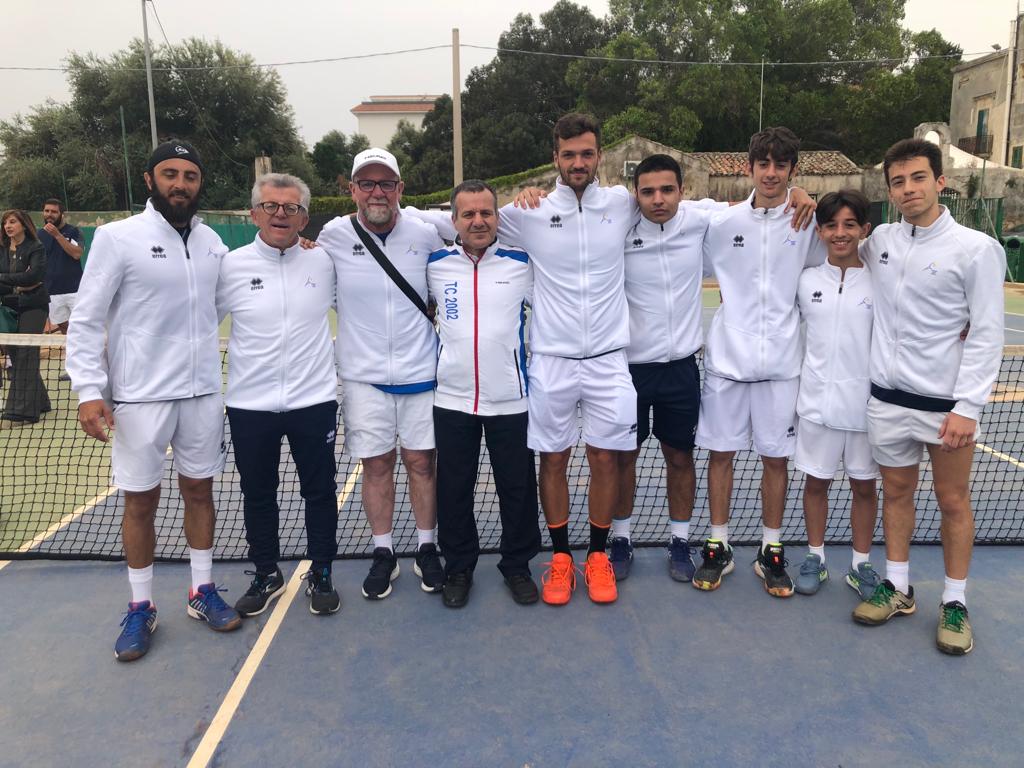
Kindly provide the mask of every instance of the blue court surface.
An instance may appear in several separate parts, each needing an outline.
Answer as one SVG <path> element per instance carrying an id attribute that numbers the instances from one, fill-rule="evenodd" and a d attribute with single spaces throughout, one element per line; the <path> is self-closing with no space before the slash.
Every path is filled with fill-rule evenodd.
<path id="1" fill-rule="evenodd" d="M 493 555 L 481 558 L 470 603 L 464 610 L 444 609 L 439 596 L 422 593 L 407 558 L 392 595 L 382 602 L 365 601 L 358 592 L 368 561 L 339 561 L 334 569 L 344 606 L 334 617 L 312 616 L 295 574 L 301 564 L 285 563 L 290 589 L 275 608 L 228 635 L 217 635 L 184 613 L 188 566 L 158 564 L 155 588 L 160 621 L 149 656 L 125 665 L 113 660 L 112 647 L 128 587 L 122 563 L 16 561 L 0 570 L 0 766 L 14 766 L 546 766 L 887 766 L 1022 765 L 1024 700 L 1019 691 L 1024 665 L 1024 564 L 1019 547 L 977 548 L 967 595 L 977 646 L 968 657 L 945 657 L 934 648 L 934 637 L 943 572 L 940 547 L 915 547 L 910 558 L 919 611 L 875 628 L 854 625 L 849 617 L 857 596 L 843 582 L 849 548 L 836 546 L 827 550 L 833 577 L 816 597 L 771 598 L 750 570 L 753 548 L 737 548 L 737 568 L 718 592 L 704 593 L 668 579 L 663 548 L 638 549 L 632 576 L 620 585 L 619 602 L 605 607 L 589 603 L 582 577 L 570 606 L 515 606 L 501 582 Z M 233 601 L 248 584 L 240 563 L 217 563 L 215 573 Z M 793 546 L 788 554 L 795 562 L 804 552 Z M 539 577 L 546 554 L 533 561 Z"/>

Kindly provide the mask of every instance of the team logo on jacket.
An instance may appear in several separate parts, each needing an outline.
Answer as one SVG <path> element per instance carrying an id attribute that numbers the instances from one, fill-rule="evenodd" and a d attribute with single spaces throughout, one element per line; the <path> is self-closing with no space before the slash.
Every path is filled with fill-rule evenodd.
<path id="1" fill-rule="evenodd" d="M 883 251 L 879 258 L 880 264 L 888 264 L 889 256 L 888 251 Z"/>
<path id="2" fill-rule="evenodd" d="M 812 294 L 812 303 L 822 303 L 822 291 L 814 291 Z"/>
<path id="3" fill-rule="evenodd" d="M 864 297 L 858 305 L 863 307 L 870 311 L 873 309 L 873 303 L 871 297 Z"/>
<path id="4" fill-rule="evenodd" d="M 410 244 L 407 249 L 406 254 L 418 255 L 419 252 Z"/>
<path id="5" fill-rule="evenodd" d="M 744 247 L 744 237 L 741 235 L 736 235 L 733 239 L 733 247 L 740 247 L 740 248 Z"/>
<path id="6" fill-rule="evenodd" d="M 354 244 L 352 250 L 352 255 L 364 255 L 365 251 L 364 247 L 360 244 Z"/>
<path id="7" fill-rule="evenodd" d="M 789 246 L 796 246 L 797 242 L 795 238 L 793 238 L 791 234 L 787 233 L 786 238 L 783 244 Z"/>
<path id="8" fill-rule="evenodd" d="M 634 248 L 641 248 L 643 245 L 643 240 L 640 238 L 635 238 L 632 242 L 633 249 Z"/>
<path id="9" fill-rule="evenodd" d="M 167 259 L 167 257 L 163 248 L 159 245 L 151 246 L 151 254 L 153 259 L 160 258 Z"/>
<path id="10" fill-rule="evenodd" d="M 794 426 L 789 426 L 786 433 L 786 437 L 789 438 L 795 437 L 796 431 Z"/>
<path id="11" fill-rule="evenodd" d="M 607 223 L 611 224 L 612 223 L 612 219 L 605 214 L 602 214 L 602 218 L 600 222 L 601 223 Z"/>
<path id="12" fill-rule="evenodd" d="M 924 267 L 921 271 L 928 271 L 932 275 L 936 275 L 939 271 L 934 261 Z"/>
<path id="13" fill-rule="evenodd" d="M 263 290 L 263 282 L 261 278 L 257 277 L 250 280 L 250 290 L 253 291 Z"/>
<path id="14" fill-rule="evenodd" d="M 306 283 L 305 281 L 304 287 L 309 287 L 316 288 L 316 283 L 312 278 L 311 276 L 307 276 Z"/>
<path id="15" fill-rule="evenodd" d="M 561 221 L 561 217 L 558 215 L 553 215 L 550 219 L 550 228 L 561 228 L 562 226 Z"/>

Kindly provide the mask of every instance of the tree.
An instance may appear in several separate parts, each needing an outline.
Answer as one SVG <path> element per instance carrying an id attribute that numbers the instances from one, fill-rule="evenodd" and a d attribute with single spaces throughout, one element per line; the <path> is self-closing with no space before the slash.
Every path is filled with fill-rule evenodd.
<path id="1" fill-rule="evenodd" d="M 349 178 L 355 155 L 369 147 L 369 141 L 365 135 L 354 132 L 348 140 L 343 133 L 332 129 L 315 144 L 310 157 L 316 172 L 317 184 L 310 185 L 321 194 L 337 195 L 339 191 L 339 183 Z"/>

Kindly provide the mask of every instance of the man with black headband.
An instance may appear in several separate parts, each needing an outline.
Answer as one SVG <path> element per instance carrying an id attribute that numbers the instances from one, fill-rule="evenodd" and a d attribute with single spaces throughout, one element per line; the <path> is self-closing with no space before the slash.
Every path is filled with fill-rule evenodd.
<path id="1" fill-rule="evenodd" d="M 118 661 L 136 660 L 147 652 L 157 619 L 152 590 L 156 514 L 167 446 L 172 446 L 184 508 L 184 532 L 189 545 L 192 581 L 186 612 L 220 632 L 240 627 L 240 616 L 221 599 L 212 577 L 214 514 L 211 480 L 224 466 L 222 382 L 215 294 L 221 259 L 227 250 L 216 233 L 195 217 L 203 180 L 203 166 L 196 150 L 186 142 L 173 140 L 156 147 L 143 175 L 151 194 L 143 213 L 98 228 L 68 334 L 67 369 L 79 398 L 79 421 L 85 433 L 106 443 L 117 426 L 111 454 L 112 483 L 121 489 L 125 504 L 122 535 L 133 596 L 114 650 Z"/>

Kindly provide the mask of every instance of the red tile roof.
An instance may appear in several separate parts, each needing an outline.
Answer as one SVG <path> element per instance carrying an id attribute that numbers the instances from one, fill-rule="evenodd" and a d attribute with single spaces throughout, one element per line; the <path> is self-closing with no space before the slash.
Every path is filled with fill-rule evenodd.
<path id="1" fill-rule="evenodd" d="M 856 174 L 860 169 L 840 151 L 801 151 L 799 155 L 798 172 L 802 175 L 814 175 L 823 176 Z M 688 154 L 699 161 L 709 169 L 710 176 L 743 176 L 747 174 L 748 156 L 746 152 L 697 152 Z"/>
<path id="2" fill-rule="evenodd" d="M 434 103 L 414 102 L 386 102 L 368 103 L 364 102 L 349 110 L 354 114 L 379 112 L 384 113 L 426 113 L 432 111 L 434 107 Z"/>

